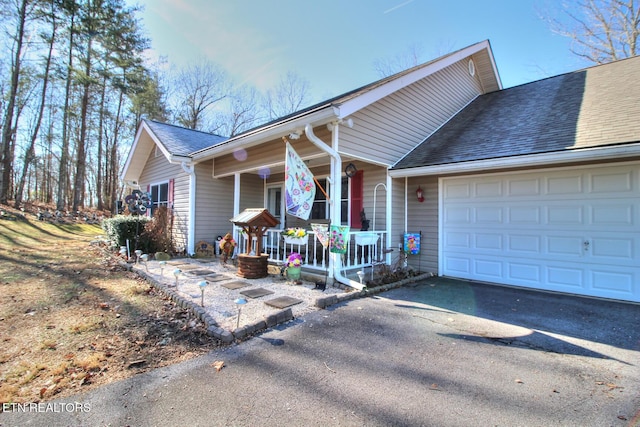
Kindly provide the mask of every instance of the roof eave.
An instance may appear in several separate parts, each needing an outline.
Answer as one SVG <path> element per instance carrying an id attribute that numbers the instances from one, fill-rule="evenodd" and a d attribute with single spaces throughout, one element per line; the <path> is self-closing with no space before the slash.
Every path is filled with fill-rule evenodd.
<path id="1" fill-rule="evenodd" d="M 558 164 L 631 158 L 640 156 L 640 141 L 628 144 L 602 147 L 587 148 L 557 152 L 543 153 L 520 156 L 497 158 L 446 164 L 390 170 L 389 175 L 393 178 L 399 178 L 453 174 L 475 172 L 485 172 L 503 169 L 548 166 Z"/>
<path id="2" fill-rule="evenodd" d="M 192 158 L 194 162 L 199 162 L 213 158 L 222 155 L 231 153 L 240 148 L 246 149 L 246 148 L 266 142 L 298 130 L 304 129 L 306 124 L 311 124 L 315 126 L 333 121 L 340 118 L 340 109 L 330 104 L 328 104 L 318 109 L 299 116 L 291 117 L 287 119 L 255 130 L 249 133 L 237 136 L 217 145 L 192 153 Z"/>

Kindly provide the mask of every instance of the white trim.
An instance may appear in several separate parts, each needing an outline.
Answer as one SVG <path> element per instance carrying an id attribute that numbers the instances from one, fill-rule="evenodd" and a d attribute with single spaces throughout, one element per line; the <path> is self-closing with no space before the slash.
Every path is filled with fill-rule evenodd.
<path id="1" fill-rule="evenodd" d="M 195 165 L 182 162 L 180 165 L 185 173 L 189 175 L 189 194 L 188 215 L 189 221 L 188 225 L 187 246 L 187 253 L 191 256 L 195 254 L 195 233 L 196 197 L 195 199 L 196 191 L 196 180 Z M 175 180 L 174 182 L 174 193 L 175 191 Z"/>
<path id="2" fill-rule="evenodd" d="M 393 180 L 387 173 L 386 178 L 386 201 L 385 199 L 386 207 L 386 218 L 385 222 L 386 234 L 386 240 L 385 244 L 386 248 L 390 248 L 392 240 L 392 232 L 391 234 L 393 220 L 392 222 L 393 208 L 392 198 L 393 192 Z M 386 263 L 390 264 L 391 258 L 391 254 L 387 252 L 386 257 Z"/>
<path id="3" fill-rule="evenodd" d="M 302 129 L 307 124 L 315 123 L 316 125 L 328 122 L 334 120 L 338 117 L 337 113 L 337 109 L 329 104 L 326 104 L 311 112 L 304 113 L 299 116 L 258 129 L 248 134 L 239 135 L 236 139 L 232 139 L 214 146 L 198 151 L 193 154 L 193 159 L 198 162 L 226 154 L 231 153 L 239 148 L 245 149 L 280 137 Z"/>
<path id="4" fill-rule="evenodd" d="M 555 164 L 618 159 L 640 156 L 640 143 L 633 143 L 620 146 L 587 148 L 561 152 L 545 153 L 511 157 L 464 162 L 412 168 L 393 170 L 388 172 L 393 177 L 411 177 L 472 172 L 490 171 L 518 167 L 550 166 Z"/>

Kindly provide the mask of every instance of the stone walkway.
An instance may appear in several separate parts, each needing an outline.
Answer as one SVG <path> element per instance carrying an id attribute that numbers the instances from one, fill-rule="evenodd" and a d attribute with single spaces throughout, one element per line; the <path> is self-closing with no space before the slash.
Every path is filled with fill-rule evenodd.
<path id="1" fill-rule="evenodd" d="M 316 284 L 303 280 L 300 285 L 288 280 L 277 271 L 270 269 L 271 274 L 262 279 L 243 279 L 236 274 L 237 268 L 231 264 L 223 264 L 217 259 L 198 259 L 183 258 L 171 260 L 162 265 L 158 260 L 130 264 L 131 268 L 146 279 L 154 286 L 181 305 L 194 311 L 199 318 L 204 321 L 211 335 L 226 342 L 230 342 L 235 338 L 243 338 L 258 331 L 295 318 L 330 305 L 327 298 L 333 303 L 360 292 L 350 292 L 329 286 L 323 291 L 316 289 Z M 175 270 L 180 270 L 176 286 Z M 202 293 L 200 283 L 207 283 Z M 241 299 L 247 302 L 241 305 L 236 302 Z"/>

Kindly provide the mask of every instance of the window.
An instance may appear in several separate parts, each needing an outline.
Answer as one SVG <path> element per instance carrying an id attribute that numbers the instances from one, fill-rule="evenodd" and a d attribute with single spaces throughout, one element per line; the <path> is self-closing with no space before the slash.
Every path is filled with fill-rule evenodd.
<path id="1" fill-rule="evenodd" d="M 169 207 L 169 182 L 163 183 L 150 186 L 150 192 L 152 201 L 152 205 L 150 215 L 152 216 L 155 208 L 161 206 Z"/>
<path id="2" fill-rule="evenodd" d="M 310 219 L 325 219 L 329 218 L 329 207 L 325 196 L 323 192 L 317 187 L 311 213 L 310 215 Z M 327 182 L 326 179 L 319 179 L 318 184 L 328 192 Z"/>
<path id="3" fill-rule="evenodd" d="M 341 198 L 340 196 L 342 224 L 360 228 L 360 211 L 362 208 L 362 171 L 358 171 L 358 173 L 352 178 L 343 177 L 341 183 Z M 319 188 L 317 188 L 310 219 L 328 219 L 330 214 L 329 209 L 330 208 L 325 196 Z M 326 179 L 319 179 L 318 182 L 328 193 L 329 190 Z"/>

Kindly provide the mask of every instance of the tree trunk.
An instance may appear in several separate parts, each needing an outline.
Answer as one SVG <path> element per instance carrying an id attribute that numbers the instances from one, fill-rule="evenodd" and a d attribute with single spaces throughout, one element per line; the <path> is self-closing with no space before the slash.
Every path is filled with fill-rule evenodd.
<path id="1" fill-rule="evenodd" d="M 18 89 L 19 78 L 21 65 L 21 58 L 28 0 L 22 0 L 18 11 L 19 17 L 18 26 L 16 34 L 16 44 L 9 94 L 9 98 L 7 102 L 6 113 L 2 133 L 2 149 L 0 167 L 2 170 L 0 174 L 0 203 L 6 204 L 9 197 L 10 187 L 10 183 L 13 172 L 13 138 L 15 129 L 13 125 L 14 113 Z"/>
<path id="2" fill-rule="evenodd" d="M 92 43 L 93 37 L 89 36 L 87 47 L 87 55 L 85 67 L 85 72 L 83 88 L 83 94 L 81 102 L 81 118 L 80 138 L 78 142 L 76 156 L 76 171 L 74 183 L 73 198 L 73 212 L 75 213 L 84 206 L 86 167 L 86 142 L 88 115 L 89 96 L 90 90 Z"/>
<path id="3" fill-rule="evenodd" d="M 51 64 L 53 50 L 56 31 L 56 24 L 54 6 L 52 1 L 52 12 L 51 16 L 52 22 L 52 30 L 48 53 L 46 60 L 40 100 L 40 104 L 35 126 L 30 139 L 30 144 L 26 151 L 22 170 L 22 174 L 18 184 L 15 200 L 15 208 L 19 208 L 22 201 L 25 183 L 25 178 L 28 172 L 30 165 L 36 157 L 35 149 L 35 145 L 39 132 L 43 118 Z M 36 172 L 36 187 L 37 185 L 37 174 Z"/>
<path id="4" fill-rule="evenodd" d="M 71 91 L 71 87 L 73 64 L 73 57 L 75 10 L 71 14 L 69 34 L 69 45 L 66 80 L 65 91 L 65 97 L 63 113 L 62 141 L 58 179 L 57 197 L 56 210 L 63 211 L 67 205 L 67 191 L 69 180 L 68 174 L 69 168 L 69 138 L 68 134 L 69 122 L 69 103 Z"/>

